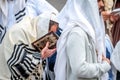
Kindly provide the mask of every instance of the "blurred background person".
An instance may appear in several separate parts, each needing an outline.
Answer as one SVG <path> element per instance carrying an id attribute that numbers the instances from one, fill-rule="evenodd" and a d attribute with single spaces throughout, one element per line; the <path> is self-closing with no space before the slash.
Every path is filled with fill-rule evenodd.
<path id="1" fill-rule="evenodd" d="M 111 31 L 112 33 L 112 41 L 114 48 L 120 39 L 120 17 L 118 17 L 118 20 L 113 23 L 113 26 Z M 120 8 L 120 0 L 115 0 L 114 10 L 115 9 Z M 118 71 L 117 73 L 116 80 L 120 80 L 120 72 Z M 117 52 L 116 55 L 117 57 Z M 120 14 L 119 13 L 119 15 L 120 15 Z M 114 53 L 115 55 L 115 52 Z M 117 63 L 116 64 L 117 66 Z"/>

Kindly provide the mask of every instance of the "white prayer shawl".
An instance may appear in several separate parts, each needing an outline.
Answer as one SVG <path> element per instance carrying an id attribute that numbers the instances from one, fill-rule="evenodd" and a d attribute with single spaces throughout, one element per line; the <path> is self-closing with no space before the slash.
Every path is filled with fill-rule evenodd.
<path id="1" fill-rule="evenodd" d="M 54 12 L 56 15 L 58 13 L 57 9 L 56 9 L 50 4 L 45 0 L 28 0 L 26 6 L 26 14 L 29 16 L 33 17 L 41 14 L 45 12 Z"/>
<path id="2" fill-rule="evenodd" d="M 106 57 L 106 51 L 105 50 L 106 50 L 106 47 L 105 47 L 105 25 L 104 25 L 103 17 L 102 16 L 100 16 L 100 19 L 101 19 L 101 27 L 103 31 L 102 31 L 102 36 L 101 36 L 101 39 L 98 40 L 101 42 L 101 46 L 97 48 L 99 49 L 99 53 L 98 54 L 100 55 L 98 56 L 98 61 L 101 62 L 102 59 L 101 58 L 103 57 L 101 55 L 100 53 L 102 53 Z M 105 73 L 101 78 L 102 80 L 108 80 L 109 79 L 109 76 L 108 73 Z M 103 41 L 102 43 L 101 41 Z M 102 46 L 104 46 L 102 47 Z M 100 59 L 99 59 L 100 58 Z"/>
<path id="3" fill-rule="evenodd" d="M 0 47 L 0 80 L 12 80 L 10 79 L 11 75 L 11 74 L 9 70 L 10 69 L 11 71 L 12 69 L 11 70 L 10 65 L 8 70 L 8 65 L 11 64 L 12 63 L 11 59 L 9 58 L 13 58 L 10 56 L 13 56 L 14 57 L 13 52 L 16 56 L 17 54 L 19 52 L 20 52 L 21 49 L 23 49 L 24 49 L 25 46 L 26 45 L 27 45 L 29 46 L 26 48 L 27 51 L 30 51 L 30 53 L 35 53 L 33 49 L 32 51 L 33 47 L 32 48 L 31 43 L 47 33 L 49 28 L 49 20 L 50 20 L 52 16 L 51 17 L 51 13 L 47 13 L 49 14 L 43 14 L 35 18 L 25 17 L 22 21 L 17 24 L 16 24 L 11 28 L 7 32 Z M 40 61 L 38 60 L 34 60 L 33 63 L 36 64 Z M 16 47 L 17 45 L 18 47 L 18 51 L 18 52 L 17 51 L 17 50 L 15 51 L 14 51 Z M 21 57 L 16 57 L 14 58 L 19 59 Z M 22 50 L 21 53 L 22 54 L 24 55 L 23 51 L 22 53 L 23 50 Z M 22 48 L 21 47 L 22 45 L 24 47 Z M 31 67 L 30 70 L 32 70 Z M 21 44 L 25 44 L 25 45 L 24 45 Z M 11 61 L 11 63 L 9 62 Z M 13 69 L 15 69 L 14 67 Z M 13 72 L 12 74 L 14 74 Z M 34 80 L 33 78 L 32 80 Z M 16 51 L 16 54 L 15 53 Z"/>
<path id="4" fill-rule="evenodd" d="M 4 36 L 6 32 L 6 29 L 10 28 L 12 25 L 20 21 L 20 19 L 21 21 L 24 15 L 25 17 L 26 12 L 25 14 L 25 10 L 26 0 L 12 0 L 14 1 L 6 0 L 0 0 L 0 18 L 1 16 L 0 23 L 1 27 L 0 28 L 1 33 L 0 34 L 0 43 L 1 43 Z"/>
<path id="5" fill-rule="evenodd" d="M 98 12 L 98 5 L 93 2 L 96 2 L 96 0 L 91 0 L 93 1 L 88 0 L 86 1 L 82 1 L 78 2 L 81 4 L 79 5 L 83 5 L 81 9 L 81 10 L 77 9 L 76 5 L 72 3 L 71 5 L 74 6 L 71 8 L 76 8 L 74 13 L 73 11 L 74 10 L 68 7 L 69 3 L 69 0 L 68 0 L 60 13 L 59 15 L 58 13 L 58 19 L 60 27 L 61 28 L 63 29 L 67 26 L 63 26 L 66 25 L 69 19 L 68 15 L 69 16 L 74 17 L 73 16 L 74 14 L 78 14 L 78 12 L 82 10 L 84 13 L 83 14 L 83 15 L 90 23 L 93 27 L 95 31 L 96 35 L 95 34 L 96 38 L 96 48 L 98 52 L 99 56 L 99 61 L 100 63 L 102 59 L 101 58 L 101 54 L 105 54 L 105 43 L 104 45 L 105 39 L 105 32 L 104 28 L 105 29 L 103 20 L 100 20 L 103 18 L 99 15 L 101 14 L 98 14 L 99 10 Z M 74 15 L 77 17 L 80 15 Z M 84 2 L 86 3 L 83 3 Z M 69 12 L 69 15 L 68 14 Z"/>
<path id="6" fill-rule="evenodd" d="M 8 9 L 8 5 L 7 0 L 0 0 L 0 9 L 2 16 L 1 17 L 4 23 L 3 27 L 4 26 L 6 26 L 7 22 Z"/>
<path id="7" fill-rule="evenodd" d="M 111 56 L 111 61 L 112 63 L 119 72 L 120 70 L 120 63 L 119 65 L 120 57 L 120 40 L 116 45 Z"/>
<path id="8" fill-rule="evenodd" d="M 16 20 L 18 17 L 19 16 L 20 18 L 20 14 L 22 17 L 25 12 L 23 13 L 22 14 L 23 11 L 21 10 L 24 10 L 26 4 L 25 0 L 13 0 L 14 8 L 13 13 L 15 13 L 10 15 L 14 15 Z M 2 11 L 1 15 L 2 13 L 2 21 L 4 22 L 3 25 L 3 26 L 7 26 L 8 20 L 9 15 L 8 17 L 9 14 L 8 13 L 9 10 L 8 9 L 9 0 L 0 0 L 0 10 Z M 18 22 L 20 20 L 19 18 Z M 16 21 L 16 22 L 17 22 L 18 21 Z"/>
<path id="9" fill-rule="evenodd" d="M 104 38 L 104 26 L 101 27 L 101 21 L 98 9 L 98 5 L 97 0 L 67 0 L 66 4 L 58 16 L 58 20 L 60 25 L 60 28 L 64 29 L 63 30 L 63 32 L 61 36 L 58 41 L 57 46 L 57 57 L 55 65 L 55 80 L 66 80 L 66 71 L 65 73 L 66 65 L 66 56 L 65 49 L 67 36 L 69 33 L 69 31 L 73 28 L 69 26 L 72 26 L 72 24 L 74 28 L 75 24 L 76 25 L 80 26 L 85 32 L 89 34 L 89 36 L 91 36 L 93 40 L 96 44 L 96 49 L 98 52 L 99 57 L 98 59 L 100 63 L 102 59 L 101 58 L 103 53 L 105 53 Z"/>
<path id="10" fill-rule="evenodd" d="M 118 41 L 118 42 L 113 50 L 113 52 L 111 56 L 111 60 L 110 58 L 112 64 L 114 68 L 113 72 L 114 76 L 113 75 L 114 79 L 115 80 L 116 80 L 116 76 L 117 70 L 120 71 L 120 62 L 119 64 L 120 58 L 120 41 Z"/>

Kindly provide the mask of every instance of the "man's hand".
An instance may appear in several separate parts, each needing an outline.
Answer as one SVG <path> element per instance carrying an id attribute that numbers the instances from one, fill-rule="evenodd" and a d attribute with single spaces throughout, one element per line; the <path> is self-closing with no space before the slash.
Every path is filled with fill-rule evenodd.
<path id="1" fill-rule="evenodd" d="M 110 12 L 106 11 L 102 11 L 102 13 L 101 13 L 103 17 L 104 21 L 108 20 L 110 16 Z"/>
<path id="2" fill-rule="evenodd" d="M 107 61 L 110 65 L 110 60 L 103 55 L 102 56 L 102 60 L 105 61 Z"/>
<path id="3" fill-rule="evenodd" d="M 110 21 L 113 23 L 117 21 L 120 17 L 120 15 L 118 14 L 111 14 L 110 17 Z"/>
<path id="4" fill-rule="evenodd" d="M 56 49 L 57 48 L 51 49 L 48 48 L 49 44 L 49 42 L 47 42 L 45 47 L 42 49 L 41 54 L 43 59 L 44 59 L 48 57 L 49 57 L 55 53 Z"/>

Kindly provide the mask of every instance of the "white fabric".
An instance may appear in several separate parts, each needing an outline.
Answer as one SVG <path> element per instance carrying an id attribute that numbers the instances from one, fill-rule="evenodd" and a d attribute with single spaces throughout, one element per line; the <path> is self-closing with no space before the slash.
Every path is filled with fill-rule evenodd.
<path id="1" fill-rule="evenodd" d="M 8 5 L 7 0 L 0 0 L 0 12 L 1 10 L 0 14 L 1 16 L 0 23 L 4 26 L 6 26 L 7 22 L 8 9 Z M 4 23 L 3 24 L 3 22 L 4 22 Z"/>
<path id="2" fill-rule="evenodd" d="M 26 9 L 26 14 L 32 17 L 39 15 L 45 12 L 53 12 L 57 14 L 58 13 L 57 9 L 56 9 L 50 4 L 45 0 L 27 0 Z"/>
<path id="3" fill-rule="evenodd" d="M 8 3 L 8 20 L 7 25 L 8 23 L 7 27 L 9 28 L 10 27 L 15 23 L 16 23 L 14 15 L 14 10 L 13 12 L 14 8 L 15 1 L 8 1 L 9 5 Z"/>
<path id="4" fill-rule="evenodd" d="M 111 56 L 111 61 L 112 63 L 119 72 L 120 70 L 120 63 L 119 65 L 120 57 L 120 40 L 116 45 Z"/>
<path id="5" fill-rule="evenodd" d="M 82 1 L 81 1 L 77 3 L 82 3 L 79 5 L 83 4 L 82 8 L 81 9 L 77 9 L 77 5 L 75 5 L 77 2 L 75 4 L 74 4 L 70 7 L 72 8 L 68 7 L 69 3 L 69 0 L 66 2 L 66 4 L 60 13 L 59 15 L 58 13 L 58 20 L 60 24 L 59 23 L 60 27 L 60 28 L 65 29 L 63 28 L 67 27 L 62 25 L 66 25 L 68 20 L 69 20 L 69 17 L 73 19 L 74 18 L 73 16 L 79 17 L 79 13 L 78 15 L 79 11 L 81 11 L 82 9 L 83 16 L 90 22 L 94 29 L 96 34 L 95 37 L 96 35 L 96 41 L 97 45 L 96 43 L 96 48 L 98 52 L 99 56 L 99 61 L 100 63 L 102 59 L 101 58 L 101 54 L 105 54 L 105 46 L 103 42 L 104 42 L 105 38 L 104 39 L 105 34 L 103 22 L 101 19 L 101 18 L 98 14 L 99 10 L 98 12 L 98 7 L 96 3 L 95 5 L 96 1 L 97 0 L 94 0 L 90 1 L 92 0 Z M 75 7 L 76 8 L 74 12 L 74 9 L 73 8 Z M 68 14 L 69 12 L 69 16 Z M 74 5 L 76 6 L 73 6 Z M 86 7 L 87 6 L 89 7 Z M 77 15 L 74 15 L 75 14 Z"/>
<path id="6" fill-rule="evenodd" d="M 99 58 L 99 62 L 101 62 L 102 53 L 105 53 L 104 46 L 104 34 L 103 30 L 104 31 L 103 27 L 101 27 L 100 15 L 99 14 L 97 0 L 67 0 L 67 3 L 66 4 L 58 16 L 58 20 L 60 25 L 60 28 L 64 29 L 63 30 L 63 32 L 61 36 L 58 41 L 57 46 L 57 57 L 55 65 L 55 80 L 66 80 L 66 71 L 65 73 L 66 67 L 66 55 L 65 50 L 67 35 L 68 35 L 70 30 L 73 28 L 71 27 L 72 24 L 74 28 L 75 25 L 79 25 L 84 31 L 90 35 L 96 44 L 96 49 L 98 52 Z"/>
<path id="7" fill-rule="evenodd" d="M 117 69 L 119 72 L 120 70 L 120 62 L 119 64 L 120 58 L 120 41 L 118 41 L 118 42 L 113 50 L 113 52 L 111 56 L 111 60 L 110 58 L 113 68 L 113 72 L 114 76 L 113 75 L 114 79 L 115 80 L 116 78 Z"/>
<path id="8" fill-rule="evenodd" d="M 22 18 L 26 15 L 25 12 L 25 4 L 26 6 L 25 0 L 0 0 L 0 26 L 1 24 L 0 29 L 0 44 L 1 44 L 5 34 L 7 30 L 13 26 L 13 24 L 14 24 L 20 21 L 21 19 L 22 21 Z"/>
<path id="9" fill-rule="evenodd" d="M 103 54 L 106 58 L 106 53 L 105 49 L 106 51 L 105 42 L 105 28 L 104 21 L 102 16 L 100 16 L 100 22 L 101 20 L 100 24 L 101 22 L 100 26 L 102 31 L 101 30 L 102 34 L 101 32 L 101 37 L 98 37 L 101 39 L 98 39 L 98 44 L 100 40 L 100 47 L 99 45 L 97 50 L 100 50 L 98 52 L 99 56 L 98 57 L 98 61 L 101 62 L 102 58 L 101 54 Z M 108 73 L 106 73 L 100 78 L 103 80 L 108 80 L 109 78 L 109 77 Z"/>
<path id="10" fill-rule="evenodd" d="M 32 17 L 37 16 L 46 12 L 50 12 L 48 13 L 54 12 L 56 14 L 59 12 L 50 4 L 45 0 L 27 0 L 27 2 L 26 4 L 26 0 L 0 0 L 0 24 L 6 29 L 7 27 L 7 29 L 11 27 L 12 27 L 12 25 L 16 23 L 17 21 L 17 23 L 22 20 L 22 18 L 26 15 L 30 16 Z M 0 41 L 1 43 L 4 36 L 1 36 L 4 35 L 5 33 L 5 29 L 4 31 L 2 30 L 3 31 L 0 36 Z"/>
<path id="11" fill-rule="evenodd" d="M 2 16 L 0 22 L 2 22 L 2 24 L 0 25 L 10 27 L 15 23 L 16 23 L 15 17 L 15 13 L 16 14 L 25 7 L 26 3 L 25 5 L 25 0 L 14 0 L 12 1 L 8 0 L 10 1 L 6 0 L 0 0 L 0 9 L 1 13 L 0 11 L 1 14 L 0 15 Z M 14 16 L 14 17 L 13 18 L 13 16 Z M 10 19 L 11 18 L 13 19 Z"/>
<path id="12" fill-rule="evenodd" d="M 14 48 L 14 46 L 22 43 L 29 45 L 30 48 L 33 48 L 31 44 L 31 43 L 44 35 L 48 32 L 49 25 L 49 21 L 51 17 L 51 13 L 47 13 L 43 14 L 39 16 L 34 18 L 28 17 L 24 17 L 24 19 L 20 22 L 16 24 L 11 28 L 7 32 L 5 36 L 1 45 L 0 46 L 0 80 L 12 80 L 10 79 L 11 75 L 11 74 L 9 70 L 7 65 L 7 61 L 11 56 L 13 52 Z"/>

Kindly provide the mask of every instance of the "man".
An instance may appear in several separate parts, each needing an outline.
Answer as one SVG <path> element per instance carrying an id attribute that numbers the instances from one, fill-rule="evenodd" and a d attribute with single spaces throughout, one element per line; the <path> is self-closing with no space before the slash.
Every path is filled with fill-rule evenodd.
<path id="1" fill-rule="evenodd" d="M 43 60 L 46 59 L 48 57 L 49 57 L 54 53 L 56 49 L 48 49 L 49 43 L 46 44 L 46 46 L 40 53 L 33 48 L 31 44 L 33 42 L 47 33 L 49 32 L 47 31 L 52 31 L 56 32 L 57 30 L 57 26 L 56 24 L 49 28 L 50 20 L 56 21 L 55 17 L 54 17 L 53 13 L 45 13 L 37 17 L 33 18 L 29 17 L 25 17 L 22 21 L 16 24 L 10 29 L 7 32 L 4 39 L 3 38 L 3 42 L 0 47 L 1 50 L 0 55 L 1 56 L 0 59 L 0 79 L 3 80 L 16 80 L 20 79 L 25 80 L 42 80 L 44 77 L 43 71 L 42 58 Z"/>
<path id="2" fill-rule="evenodd" d="M 57 43 L 57 56 L 55 66 L 55 80 L 100 80 L 102 75 L 108 71 L 109 71 L 110 67 L 110 61 L 101 54 L 105 54 L 104 47 L 105 49 L 104 42 L 104 33 L 105 32 L 101 33 L 104 29 L 103 30 L 103 26 L 101 26 L 100 15 L 98 9 L 98 7 L 97 0 L 67 0 L 67 2 L 66 4 L 60 13 L 60 16 L 62 17 L 59 17 L 62 23 L 60 23 L 60 27 L 64 28 L 63 29 L 63 31 Z"/>

